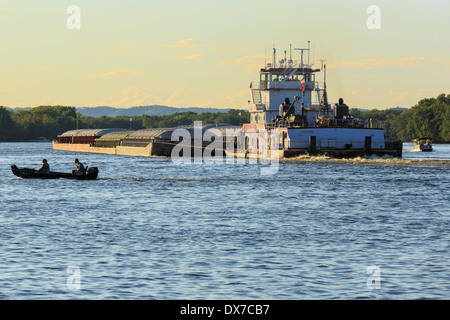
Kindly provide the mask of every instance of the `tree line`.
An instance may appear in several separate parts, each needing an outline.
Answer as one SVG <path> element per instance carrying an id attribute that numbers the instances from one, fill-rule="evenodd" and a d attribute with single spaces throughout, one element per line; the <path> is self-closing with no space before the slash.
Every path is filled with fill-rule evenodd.
<path id="1" fill-rule="evenodd" d="M 420 100 L 416 105 L 406 110 L 395 109 L 363 111 L 356 109 L 350 109 L 350 113 L 354 118 L 371 119 L 378 121 L 382 121 L 387 135 L 394 139 L 405 141 L 411 141 L 416 138 L 423 137 L 427 137 L 432 138 L 434 142 L 450 142 L 450 95 L 441 94 L 435 98 L 428 98 Z"/>
<path id="2" fill-rule="evenodd" d="M 204 113 L 184 112 L 161 116 L 153 116 L 145 115 L 129 117 L 125 116 L 110 117 L 106 116 L 98 117 L 90 117 L 84 116 L 77 112 L 75 107 L 63 106 L 42 106 L 25 110 L 13 111 L 0 106 L 0 141 L 29 141 L 44 137 L 48 139 L 55 139 L 60 134 L 67 131 L 77 129 L 126 128 L 137 130 L 147 128 L 166 128 L 187 125 L 192 125 L 194 121 L 201 121 L 205 124 L 210 123 L 225 123 L 233 125 L 238 125 L 250 122 L 249 111 L 232 109 L 225 113 Z M 450 142 L 450 95 L 441 94 L 435 98 L 428 98 L 420 100 L 416 105 L 406 110 L 394 109 L 364 111 L 357 109 L 350 109 L 350 114 L 355 118 L 367 120 L 382 121 L 387 135 L 394 139 L 409 141 L 419 137 L 430 137 L 435 142 Z"/>
<path id="3" fill-rule="evenodd" d="M 59 135 L 69 130 L 82 129 L 125 128 L 134 130 L 138 130 L 146 128 L 166 128 L 187 125 L 192 125 L 194 121 L 201 121 L 205 124 L 216 123 L 225 123 L 233 125 L 238 125 L 249 122 L 249 115 L 248 111 L 232 109 L 225 113 L 215 113 L 207 112 L 198 114 L 194 112 L 184 112 L 161 116 L 153 116 L 145 115 L 129 117 L 125 116 L 121 116 L 111 117 L 107 116 L 95 117 L 83 116 L 81 113 L 77 112 L 75 107 L 63 106 L 41 106 L 25 110 L 12 111 L 0 105 L 0 141 L 25 141 L 36 140 L 42 137 L 53 140 Z"/>

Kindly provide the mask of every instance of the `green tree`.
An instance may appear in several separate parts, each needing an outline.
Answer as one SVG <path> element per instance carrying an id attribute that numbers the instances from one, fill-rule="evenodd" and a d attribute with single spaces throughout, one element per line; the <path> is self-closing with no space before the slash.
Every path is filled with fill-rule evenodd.
<path id="1" fill-rule="evenodd" d="M 77 120 L 79 129 L 123 128 L 130 129 L 130 117 L 123 116 L 113 117 L 86 117 L 76 112 L 76 108 L 67 106 L 41 106 L 28 110 L 11 111 L 0 106 L 0 141 L 20 141 L 36 139 L 41 136 L 54 140 L 59 134 L 77 128 Z M 392 138 L 408 141 L 421 136 L 429 136 L 435 141 L 450 142 L 450 95 L 441 94 L 435 98 L 428 98 L 420 100 L 416 105 L 406 110 L 393 109 L 362 111 L 354 108 L 350 109 L 350 113 L 353 117 L 366 120 L 371 119 L 383 121 L 386 133 Z M 144 128 L 162 128 L 191 125 L 196 121 L 201 121 L 205 124 L 224 123 L 232 125 L 239 125 L 250 121 L 249 111 L 232 109 L 227 112 L 212 113 L 208 112 L 199 114 L 192 112 L 182 112 L 164 116 L 153 116 L 145 115 L 132 117 L 132 129 L 137 130 Z"/>
<path id="2" fill-rule="evenodd" d="M 11 131 L 14 125 L 11 117 L 11 113 L 9 110 L 2 106 L 0 106 L 0 141 L 5 141 L 9 140 L 12 132 Z"/>

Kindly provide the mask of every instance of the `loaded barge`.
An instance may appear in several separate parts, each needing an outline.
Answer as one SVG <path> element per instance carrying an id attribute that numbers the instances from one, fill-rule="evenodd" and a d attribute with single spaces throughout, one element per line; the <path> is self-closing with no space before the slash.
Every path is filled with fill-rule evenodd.
<path id="1" fill-rule="evenodd" d="M 284 50 L 284 58 L 277 61 L 275 48 L 273 52 L 273 59 L 260 70 L 258 80 L 250 83 L 250 97 L 249 104 L 250 123 L 237 127 L 221 124 L 167 128 L 147 129 L 132 131 L 120 129 L 86 130 L 75 130 L 63 133 L 53 145 L 54 149 L 78 152 L 88 152 L 136 156 L 171 156 L 175 146 L 180 143 L 179 136 L 173 137 L 179 128 L 196 136 L 195 129 L 201 129 L 200 143 L 195 138 L 187 142 L 192 150 L 191 155 L 197 155 L 195 148 L 200 148 L 202 152 L 210 148 L 213 140 L 215 151 L 220 150 L 216 147 L 218 140 L 221 145 L 220 153 L 229 157 L 264 158 L 275 158 L 279 159 L 307 155 L 323 155 L 340 158 L 350 158 L 368 155 L 402 157 L 402 141 L 391 141 L 385 134 L 382 121 L 375 122 L 353 118 L 342 98 L 333 106 L 328 102 L 326 82 L 326 65 L 322 65 L 319 69 L 313 67 L 309 60 L 309 41 L 308 48 L 300 49 L 300 60 L 292 60 L 292 46 L 288 60 Z M 323 70 L 323 81 L 319 81 L 317 74 Z M 308 61 L 304 62 L 303 53 L 308 51 Z M 213 134 L 205 135 L 212 130 Z M 215 139 L 210 138 L 215 135 Z"/>

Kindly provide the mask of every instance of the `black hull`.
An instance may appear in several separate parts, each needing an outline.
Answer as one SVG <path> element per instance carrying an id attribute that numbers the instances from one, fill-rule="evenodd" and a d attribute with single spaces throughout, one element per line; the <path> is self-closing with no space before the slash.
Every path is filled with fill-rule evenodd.
<path id="1" fill-rule="evenodd" d="M 10 168 L 15 176 L 25 179 L 62 179 L 85 180 L 93 180 L 97 179 L 98 175 L 98 169 L 94 172 L 88 172 L 83 175 L 73 175 L 70 173 L 61 173 L 55 172 L 43 173 L 37 172 L 33 169 L 23 168 L 19 168 L 14 165 Z"/>

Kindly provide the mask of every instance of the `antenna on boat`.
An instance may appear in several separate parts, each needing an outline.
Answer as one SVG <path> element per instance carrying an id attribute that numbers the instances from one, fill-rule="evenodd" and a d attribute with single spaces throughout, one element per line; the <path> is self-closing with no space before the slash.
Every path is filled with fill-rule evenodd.
<path id="1" fill-rule="evenodd" d="M 294 48 L 294 50 L 298 50 L 301 51 L 301 68 L 305 67 L 303 65 L 303 55 L 304 51 L 308 51 L 308 53 L 310 49 L 308 48 L 309 49 L 301 48 Z M 309 48 L 309 43 L 308 46 Z M 309 60 L 308 63 L 309 65 Z"/>
<path id="2" fill-rule="evenodd" d="M 326 59 L 318 59 L 321 63 L 321 70 L 323 70 L 324 66 L 324 61 L 325 63 Z"/>
<path id="3" fill-rule="evenodd" d="M 323 103 L 323 108 L 326 110 L 327 116 L 329 112 L 328 107 L 327 89 L 326 86 L 326 63 L 323 67 L 324 71 L 324 86 Z"/>
<path id="4" fill-rule="evenodd" d="M 327 60 L 325 59 L 319 59 L 319 60 L 321 63 L 321 70 L 325 71 L 324 72 L 324 84 L 323 93 L 319 109 L 319 115 L 329 114 L 328 106 L 328 102 L 326 84 L 326 65 L 323 63 Z"/>
<path id="5" fill-rule="evenodd" d="M 288 62 L 288 67 L 291 68 L 293 67 L 292 52 L 292 44 L 290 44 L 290 58 Z"/>
<path id="6" fill-rule="evenodd" d="M 265 62 L 264 67 L 267 68 L 267 52 L 266 43 L 265 46 L 265 56 L 264 54 L 265 58 Z"/>
<path id="7" fill-rule="evenodd" d="M 308 41 L 308 66 L 310 66 L 310 41 Z"/>
<path id="8" fill-rule="evenodd" d="M 275 69 L 276 65 L 276 48 L 273 48 L 273 66 Z"/>

